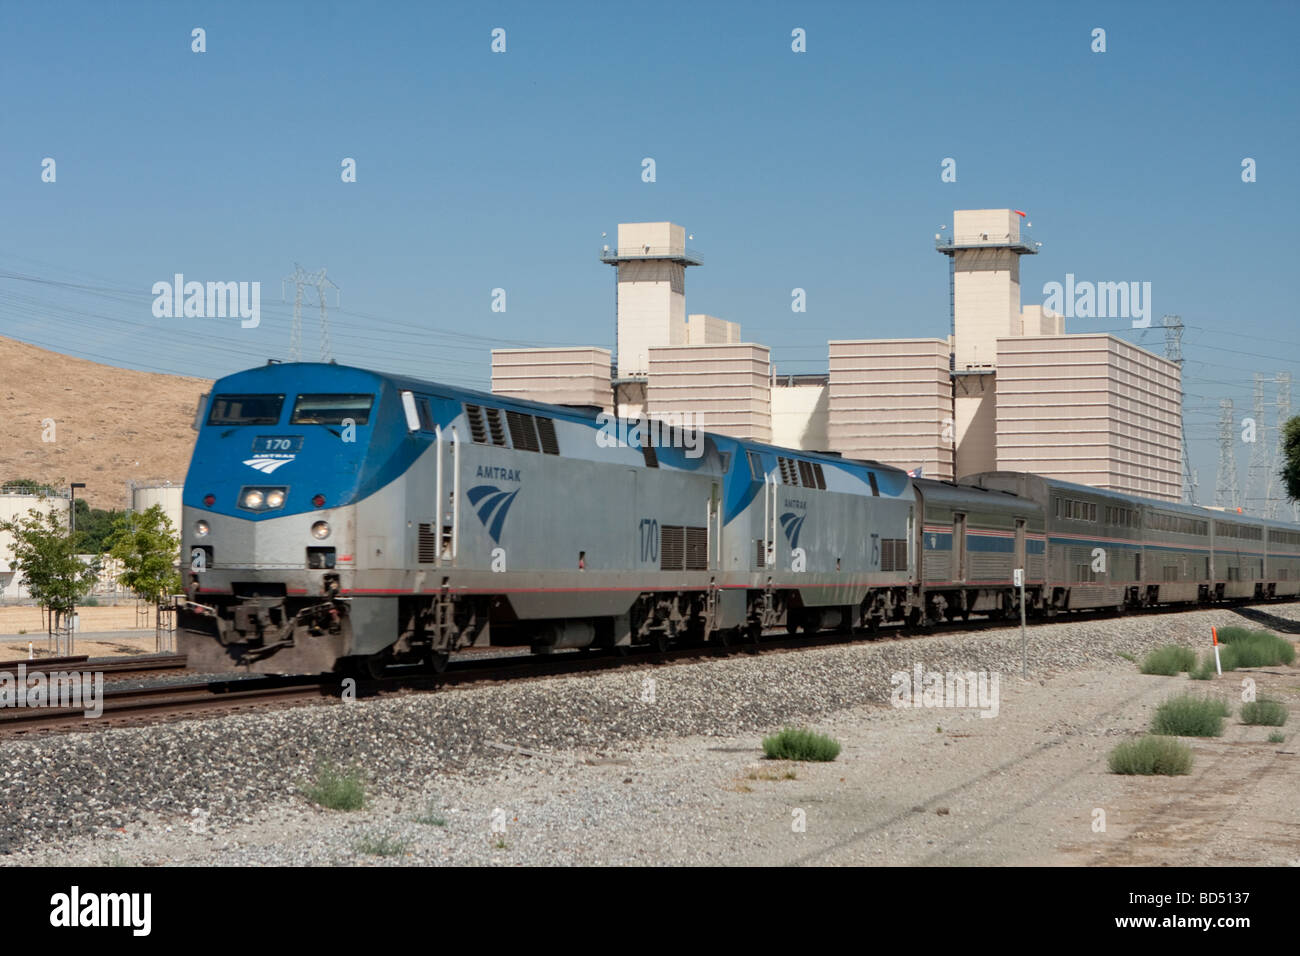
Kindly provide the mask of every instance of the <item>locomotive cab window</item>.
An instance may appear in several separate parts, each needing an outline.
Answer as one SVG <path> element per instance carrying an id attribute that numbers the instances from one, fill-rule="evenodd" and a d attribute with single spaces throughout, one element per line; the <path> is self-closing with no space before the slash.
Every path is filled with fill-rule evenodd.
<path id="1" fill-rule="evenodd" d="M 271 425 L 278 424 L 285 395 L 218 395 L 213 399 L 212 408 L 207 421 L 207 425 Z"/>
<path id="2" fill-rule="evenodd" d="M 437 429 L 430 408 L 430 399 L 424 396 L 419 396 L 417 399 L 417 411 L 420 424 L 422 431 L 433 432 Z"/>
<path id="3" fill-rule="evenodd" d="M 296 400 L 289 424 L 313 424 L 342 425 L 348 418 L 355 425 L 368 425 L 374 395 L 364 394 L 301 394 Z"/>

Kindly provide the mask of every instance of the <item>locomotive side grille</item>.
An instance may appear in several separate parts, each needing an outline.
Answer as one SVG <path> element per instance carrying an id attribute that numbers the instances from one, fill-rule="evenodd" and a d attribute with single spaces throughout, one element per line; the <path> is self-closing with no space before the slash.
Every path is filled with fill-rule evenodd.
<path id="1" fill-rule="evenodd" d="M 907 542 L 906 538 L 896 539 L 884 538 L 881 542 L 881 571 L 907 571 Z"/>
<path id="2" fill-rule="evenodd" d="M 542 451 L 547 454 L 558 455 L 559 449 L 553 419 L 538 416 L 536 423 Z"/>
<path id="3" fill-rule="evenodd" d="M 670 571 L 684 570 L 685 534 L 686 529 L 682 526 L 674 526 L 662 525 L 661 530 L 660 554 L 661 558 L 661 570 Z"/>
<path id="4" fill-rule="evenodd" d="M 507 445 L 504 427 L 502 422 L 500 409 L 490 406 L 487 410 L 488 423 L 491 435 L 493 445 L 505 447 Z"/>
<path id="5" fill-rule="evenodd" d="M 756 552 L 755 553 L 755 568 L 762 569 L 765 565 L 765 544 L 763 539 L 755 539 Z"/>
<path id="6" fill-rule="evenodd" d="M 813 469 L 811 463 L 801 460 L 797 462 L 802 486 L 813 488 L 817 487 Z"/>
<path id="7" fill-rule="evenodd" d="M 516 449 L 536 452 L 540 450 L 532 416 L 517 412 L 508 410 L 506 416 L 513 445 Z"/>
<path id="8" fill-rule="evenodd" d="M 433 525 L 429 523 L 420 523 L 418 527 L 418 563 L 425 564 L 435 563 L 437 552 L 437 537 Z"/>
<path id="9" fill-rule="evenodd" d="M 686 527 L 685 532 L 685 570 L 708 570 L 708 533 L 705 527 Z"/>
<path id="10" fill-rule="evenodd" d="M 483 423 L 481 406 L 466 404 L 465 409 L 471 432 L 472 439 L 475 443 L 486 444 L 487 434 Z"/>

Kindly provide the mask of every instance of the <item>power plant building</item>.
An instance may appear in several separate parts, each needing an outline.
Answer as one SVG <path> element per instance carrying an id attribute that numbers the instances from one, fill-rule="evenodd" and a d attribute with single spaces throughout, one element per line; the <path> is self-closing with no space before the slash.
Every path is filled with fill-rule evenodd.
<path id="1" fill-rule="evenodd" d="M 1015 209 L 956 210 L 951 231 L 935 234 L 935 249 L 949 259 L 952 307 L 947 336 L 829 341 L 827 375 L 776 375 L 768 347 L 743 340 L 739 323 L 685 309 L 685 269 L 703 264 L 683 227 L 669 222 L 619 224 L 616 243 L 603 246 L 599 260 L 616 268 L 616 355 L 600 349 L 514 349 L 493 351 L 493 392 L 547 401 L 612 407 L 621 417 L 691 415 L 702 427 L 732 436 L 882 462 L 945 481 L 991 470 L 1027 471 L 1111 490 L 1174 501 L 1181 499 L 1181 383 L 1178 365 L 1106 332 L 1066 333 L 1064 318 L 1039 304 L 1021 305 L 1021 258 L 1040 251 Z"/>

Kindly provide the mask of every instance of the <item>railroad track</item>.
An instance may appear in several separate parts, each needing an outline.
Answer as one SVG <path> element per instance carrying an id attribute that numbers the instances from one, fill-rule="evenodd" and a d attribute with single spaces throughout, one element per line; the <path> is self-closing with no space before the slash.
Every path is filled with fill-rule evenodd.
<path id="1" fill-rule="evenodd" d="M 477 658 L 472 656 L 453 658 L 444 673 L 433 673 L 414 665 L 395 665 L 381 678 L 356 680 L 335 675 L 287 676 L 266 675 L 117 689 L 104 688 L 102 716 L 88 720 L 81 708 L 0 708 L 0 737 L 50 732 L 84 731 L 251 710 L 311 703 L 341 703 L 346 696 L 363 699 L 503 681 L 531 680 L 616 669 L 624 666 L 668 665 L 735 656 L 794 652 L 817 647 L 841 647 L 949 633 L 967 633 L 1013 627 L 1015 622 L 997 619 L 952 620 L 917 630 L 898 626 L 851 635 L 830 630 L 790 635 L 783 632 L 766 635 L 759 643 L 707 644 L 658 650 L 639 648 L 630 652 L 564 652 L 547 655 L 520 654 Z M 130 662 L 137 662 L 136 673 L 164 667 L 183 667 L 183 655 L 161 655 L 165 660 L 109 659 L 120 664 L 119 672 L 131 673 Z M 1086 611 L 1059 618 L 1059 622 L 1119 617 L 1114 611 Z M 1263 612 L 1249 616 L 1261 623 L 1295 624 Z M 1206 609 L 1191 608 L 1173 612 L 1158 610 L 1140 613 L 1187 613 Z M 66 663 L 88 665 L 97 662 L 67 658 Z M 61 659 L 47 658 L 41 664 L 47 665 Z"/>
<path id="2" fill-rule="evenodd" d="M 64 707 L 7 707 L 0 710 L 0 737 L 52 731 L 82 731 L 228 712 L 311 698 L 339 698 L 338 678 L 260 676 L 247 678 L 125 688 L 105 687 L 101 698 L 102 714 L 89 718 L 86 706 Z"/>
<path id="3" fill-rule="evenodd" d="M 83 655 L 16 659 L 9 661 L 0 661 L 0 672 L 15 673 L 21 665 L 27 672 L 40 671 L 47 673 L 74 670 L 81 672 L 104 673 L 106 682 L 144 678 L 157 674 L 170 673 L 185 669 L 187 665 L 186 654 L 153 654 L 147 655 L 93 658 Z"/>

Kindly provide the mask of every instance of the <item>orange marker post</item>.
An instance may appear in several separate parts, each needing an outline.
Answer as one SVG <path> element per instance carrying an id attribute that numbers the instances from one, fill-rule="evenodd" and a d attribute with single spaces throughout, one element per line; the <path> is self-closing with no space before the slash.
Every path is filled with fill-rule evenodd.
<path id="1" fill-rule="evenodd" d="M 1217 628 L 1212 626 L 1213 643 L 1216 662 L 1216 671 L 1219 677 L 1222 675 L 1219 647 L 1217 639 Z"/>

